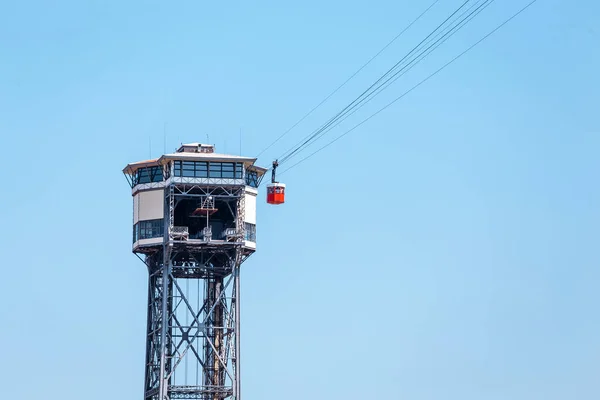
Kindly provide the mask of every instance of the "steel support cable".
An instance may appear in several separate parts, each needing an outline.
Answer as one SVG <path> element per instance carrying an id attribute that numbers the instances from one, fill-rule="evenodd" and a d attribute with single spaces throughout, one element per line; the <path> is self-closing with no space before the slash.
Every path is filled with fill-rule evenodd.
<path id="1" fill-rule="evenodd" d="M 450 30 L 444 34 L 448 27 L 439 33 L 426 44 L 426 45 L 433 41 L 435 42 L 420 52 L 406 65 L 383 82 L 366 96 L 349 108 L 326 123 L 316 132 L 317 134 L 311 141 L 282 159 L 281 163 L 288 161 L 296 155 L 305 150 L 327 133 L 334 128 L 369 102 L 380 93 L 386 89 L 398 79 L 406 74 L 415 66 L 437 48 L 444 43 L 470 21 L 491 4 L 494 0 L 486 0 L 476 9 L 464 18 L 457 24 L 453 26 L 449 26 Z M 477 5 L 476 4 L 452 22 L 454 23 L 471 9 Z M 443 34 L 441 38 L 438 37 Z"/>
<path id="2" fill-rule="evenodd" d="M 415 65 L 447 40 L 456 32 L 451 33 L 449 37 L 438 39 L 440 35 L 444 34 L 449 27 L 451 31 L 460 26 L 460 28 L 469 21 L 480 12 L 483 10 L 479 6 L 478 9 L 468 15 L 467 18 L 463 18 L 459 23 L 453 26 L 456 21 L 460 19 L 471 10 L 476 7 L 479 2 L 483 1 L 487 3 L 492 2 L 496 0 L 477 0 L 475 4 L 474 4 L 466 10 L 465 10 L 456 18 L 452 22 L 452 23 L 439 32 L 434 36 L 429 35 L 424 39 L 414 48 L 399 62 L 381 77 L 377 80 L 379 81 L 389 74 L 396 66 L 410 55 L 410 53 L 415 51 L 415 48 L 422 52 L 416 56 L 409 64 L 416 60 Z M 366 103 L 357 108 L 352 107 L 355 108 L 348 114 L 344 116 L 341 120 L 338 117 L 337 122 L 334 116 L 329 120 L 336 124 L 331 127 L 329 122 L 324 125 L 318 130 L 327 129 L 325 133 L 334 128 L 359 109 L 366 104 Z M 375 89 L 378 93 L 382 91 L 410 70 L 414 65 L 406 71 L 399 76 L 398 76 L 390 83 L 389 83 L 382 89 L 380 88 L 388 82 L 395 76 L 403 70 L 398 71 L 388 79 L 386 80 Z M 456 11 L 448 17 L 445 21 L 436 28 L 432 33 L 439 29 L 439 27 L 444 25 L 450 19 L 456 14 Z M 423 51 L 421 51 L 423 46 L 424 47 L 430 44 L 433 40 L 435 43 Z M 312 142 L 300 150 L 293 153 L 296 154 L 300 151 L 302 151 L 312 144 Z M 469 0 L 461 5 L 458 10 L 460 10 Z M 285 160 L 289 160 L 292 156 L 288 156 Z M 258 187 L 262 186 L 264 182 L 263 180 Z M 268 168 L 267 172 L 272 170 L 272 168 Z M 375 86 L 374 83 L 371 87 Z M 463 21 L 468 20 L 465 22 Z M 425 54 L 423 53 L 428 52 Z"/>
<path id="3" fill-rule="evenodd" d="M 404 60 L 412 55 L 416 51 L 432 36 L 439 30 L 463 8 L 472 0 L 466 0 L 449 16 L 418 44 L 413 48 L 399 61 L 387 71 L 375 82 L 358 96 L 348 105 L 328 121 L 335 120 L 338 116 L 360 99 L 366 94 L 382 80 L 384 80 L 388 75 L 393 73 Z M 289 157 L 289 155 L 295 153 L 306 144 L 312 140 L 312 138 L 318 134 L 319 129 L 310 134 L 278 158 L 282 162 Z"/>
<path id="4" fill-rule="evenodd" d="M 397 71 L 390 77 L 381 83 L 366 96 L 361 99 L 350 107 L 343 110 L 314 132 L 310 140 L 305 142 L 302 146 L 290 152 L 280 161 L 283 162 L 287 161 L 302 151 L 309 147 L 321 137 L 366 104 L 374 97 L 410 70 L 423 59 L 452 36 L 467 23 L 491 4 L 494 0 L 485 0 L 484 3 L 479 5 L 476 10 L 471 13 L 457 24 L 453 26 L 449 25 L 433 37 L 428 40 L 422 47 L 426 46 L 440 36 L 450 27 L 450 31 L 427 48 L 423 50 L 412 59 L 401 69 Z M 454 23 L 461 18 L 473 8 L 477 6 L 478 2 L 465 11 L 451 23 Z"/>
<path id="5" fill-rule="evenodd" d="M 380 93 L 386 89 L 398 79 L 406 74 L 421 61 L 434 51 L 486 8 L 496 0 L 479 0 L 484 2 L 478 6 L 478 7 L 454 26 L 449 26 L 428 41 L 425 45 L 434 42 L 418 54 L 410 62 L 387 79 L 370 93 L 334 119 L 333 118 L 321 127 L 318 131 L 318 135 L 314 137 L 310 143 L 283 158 L 280 163 L 286 162 L 306 149 L 365 105 Z M 471 7 L 453 21 L 453 23 L 462 17 L 475 7 L 479 2 Z M 449 27 L 449 32 L 444 33 Z"/>
<path id="6" fill-rule="evenodd" d="M 310 158 L 339 140 L 359 127 L 403 98 L 422 85 L 459 59 L 506 25 L 538 1 L 539 0 L 532 0 L 526 5 L 491 31 L 465 50 L 456 56 L 441 67 L 412 87 L 371 115 L 323 146 L 286 169 L 280 173 L 280 175 L 290 170 Z"/>
<path id="7" fill-rule="evenodd" d="M 441 0 L 436 0 L 429 5 L 426 9 L 413 20 L 399 33 L 364 64 L 349 77 L 340 85 L 335 89 L 301 118 L 270 144 L 256 155 L 257 158 L 274 145 L 298 125 L 302 122 L 316 110 L 327 101 L 374 60 L 416 23 Z"/>

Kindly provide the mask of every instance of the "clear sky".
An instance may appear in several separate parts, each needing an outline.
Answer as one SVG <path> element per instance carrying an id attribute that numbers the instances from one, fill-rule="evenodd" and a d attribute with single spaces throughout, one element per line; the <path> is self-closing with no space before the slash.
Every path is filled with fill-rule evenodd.
<path id="1" fill-rule="evenodd" d="M 287 204 L 275 208 L 261 201 L 258 210 L 258 252 L 243 265 L 242 382 L 244 399 L 562 400 L 600 398 L 599 202 L 600 6 L 596 1 L 541 0 L 473 51 L 359 129 L 281 177 L 288 186 Z M 5 1 L 0 2 L 0 142 L 5 168 L 0 206 L 2 265 L 0 284 L 0 380 L 3 399 L 128 400 L 142 397 L 147 274 L 144 266 L 131 252 L 132 198 L 121 170 L 126 163 L 160 155 L 166 146 L 170 152 L 182 142 L 210 140 L 222 152 L 238 153 L 241 128 L 243 154 L 254 156 L 357 69 L 431 2 L 397 0 L 280 2 L 124 1 Z M 460 0 L 441 0 L 438 6 L 314 114 L 258 159 L 265 166 L 347 103 L 419 41 L 458 4 Z M 453 57 L 522 6 L 527 0 L 496 1 L 476 20 L 331 134 L 330 138 L 355 124 Z"/>

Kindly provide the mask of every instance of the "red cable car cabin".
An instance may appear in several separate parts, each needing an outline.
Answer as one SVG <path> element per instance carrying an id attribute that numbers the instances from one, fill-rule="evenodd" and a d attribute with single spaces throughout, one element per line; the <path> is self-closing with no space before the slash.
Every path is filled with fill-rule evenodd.
<path id="1" fill-rule="evenodd" d="M 285 189 L 286 185 L 281 183 L 269 183 L 267 186 L 267 203 L 272 204 L 283 204 L 285 199 Z"/>

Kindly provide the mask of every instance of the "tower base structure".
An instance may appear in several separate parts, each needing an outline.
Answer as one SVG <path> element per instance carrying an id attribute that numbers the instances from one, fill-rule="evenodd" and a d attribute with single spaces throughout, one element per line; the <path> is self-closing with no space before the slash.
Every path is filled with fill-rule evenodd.
<path id="1" fill-rule="evenodd" d="M 162 251 L 146 256 L 145 262 L 149 271 L 145 395 L 145 400 L 186 399 L 240 399 L 239 358 L 240 266 L 246 257 L 238 246 L 233 244 L 226 247 L 221 246 L 211 249 L 181 248 L 164 246 Z"/>

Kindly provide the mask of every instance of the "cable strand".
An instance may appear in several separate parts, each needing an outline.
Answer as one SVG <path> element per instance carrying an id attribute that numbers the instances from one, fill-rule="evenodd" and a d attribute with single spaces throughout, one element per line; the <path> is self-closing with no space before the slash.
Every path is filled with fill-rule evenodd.
<path id="1" fill-rule="evenodd" d="M 311 142 L 307 144 L 302 148 L 297 149 L 281 160 L 281 162 L 285 162 L 306 149 L 357 111 L 390 86 L 398 79 L 403 76 L 415 67 L 420 62 L 450 38 L 475 17 L 496 0 L 484 0 L 477 8 L 455 25 L 451 27 L 445 34 L 446 28 L 431 39 L 435 42 L 430 45 L 418 54 L 403 67 L 383 82 L 370 93 L 340 115 L 324 124 L 318 131 L 318 135 L 313 138 Z M 471 7 L 452 22 L 455 22 L 469 12 L 473 7 L 477 6 L 478 2 Z M 429 41 L 424 45 L 429 45 Z"/>
<path id="2" fill-rule="evenodd" d="M 441 0 L 436 0 L 429 5 L 426 9 L 413 20 L 399 33 L 355 72 L 321 101 L 282 134 L 278 137 L 269 145 L 256 155 L 257 158 L 274 145 L 309 116 L 317 109 L 327 101 L 374 60 L 398 39 L 416 23 Z"/>
<path id="3" fill-rule="evenodd" d="M 533 5 L 538 0 L 533 0 L 518 11 L 472 45 L 449 61 L 441 67 L 412 87 L 377 111 L 337 137 L 306 157 L 286 169 L 279 174 L 281 175 L 307 160 L 353 131 L 377 115 L 382 112 L 438 74 L 470 51 L 491 36 Z"/>
<path id="4" fill-rule="evenodd" d="M 466 0 L 451 14 L 431 32 L 418 44 L 414 47 L 401 59 L 387 71 L 376 81 L 358 96 L 349 104 L 335 115 L 327 122 L 323 125 L 326 125 L 330 123 L 346 110 L 359 100 L 382 80 L 386 78 L 390 74 L 408 57 L 420 47 L 425 42 L 440 29 L 455 15 L 472 0 Z M 298 150 L 302 148 L 314 138 L 322 127 L 321 127 L 306 137 L 278 158 L 281 162 L 285 162 L 291 154 L 295 154 Z"/>

